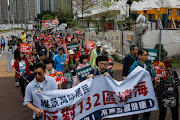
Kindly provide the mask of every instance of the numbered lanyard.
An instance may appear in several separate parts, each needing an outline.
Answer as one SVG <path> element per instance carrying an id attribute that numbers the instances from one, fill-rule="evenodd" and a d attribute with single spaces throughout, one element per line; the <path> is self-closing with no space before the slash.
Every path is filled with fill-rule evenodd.
<path id="1" fill-rule="evenodd" d="M 36 80 L 37 83 L 40 89 L 43 90 L 40 85 L 38 81 Z"/>
<path id="2" fill-rule="evenodd" d="M 129 54 L 134 61 L 136 61 L 134 57 L 130 54 Z"/>

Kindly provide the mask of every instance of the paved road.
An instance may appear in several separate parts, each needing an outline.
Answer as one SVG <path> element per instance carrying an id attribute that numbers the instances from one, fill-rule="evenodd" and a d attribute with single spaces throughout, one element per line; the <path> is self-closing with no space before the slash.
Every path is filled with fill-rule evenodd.
<path id="1" fill-rule="evenodd" d="M 0 77 L 0 101 L 1 105 L 0 110 L 0 120 L 31 120 L 32 118 L 32 111 L 28 109 L 22 105 L 22 99 L 20 89 L 19 87 L 15 87 L 14 84 L 14 77 Z M 154 120 L 158 120 L 158 111 L 153 111 L 155 112 L 151 112 L 151 119 Z M 114 75 L 116 79 L 119 78 L 120 78 L 121 71 L 114 71 Z M 128 117 L 124 117 L 112 119 L 115 120 L 130 120 L 130 119 L 129 115 Z M 169 116 L 170 116 L 170 112 L 168 112 L 166 120 L 171 120 Z M 142 118 L 142 115 L 141 116 Z"/>

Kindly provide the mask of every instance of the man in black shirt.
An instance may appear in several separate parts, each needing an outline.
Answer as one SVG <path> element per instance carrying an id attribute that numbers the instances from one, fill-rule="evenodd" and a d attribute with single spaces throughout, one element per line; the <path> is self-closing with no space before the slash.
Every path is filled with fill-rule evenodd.
<path id="1" fill-rule="evenodd" d="M 130 67 L 134 62 L 138 60 L 137 54 L 138 52 L 138 47 L 135 45 L 131 45 L 130 48 L 130 54 L 128 55 L 124 58 L 123 69 L 123 73 L 122 77 L 123 75 L 123 80 L 128 76 L 128 72 Z"/>

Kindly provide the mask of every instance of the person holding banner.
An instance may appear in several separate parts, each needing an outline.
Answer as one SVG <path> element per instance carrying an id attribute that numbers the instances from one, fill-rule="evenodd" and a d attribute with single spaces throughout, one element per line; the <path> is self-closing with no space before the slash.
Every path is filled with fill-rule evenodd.
<path id="1" fill-rule="evenodd" d="M 90 65 L 87 63 L 88 61 L 88 56 L 85 54 L 86 55 L 81 55 L 80 60 L 80 64 L 78 65 L 76 70 L 77 70 L 81 69 Z M 83 82 L 79 80 L 77 76 L 77 84 L 79 84 L 81 82 Z"/>
<path id="2" fill-rule="evenodd" d="M 159 120 L 165 120 L 167 108 L 169 107 L 171 111 L 172 119 L 173 120 L 179 120 L 178 114 L 179 100 L 179 94 L 178 87 L 180 82 L 179 80 L 178 73 L 177 75 L 176 71 L 172 70 L 172 64 L 171 60 L 167 59 L 162 61 L 166 64 L 165 65 L 167 74 L 167 78 L 160 78 L 160 80 L 156 80 L 157 86 L 155 88 L 157 95 L 159 106 Z"/>
<path id="3" fill-rule="evenodd" d="M 31 75 L 28 61 L 27 60 L 24 53 L 20 53 L 20 57 L 18 61 L 18 59 L 16 59 L 13 66 L 13 70 L 14 68 L 16 72 L 17 70 L 16 75 L 16 79 L 20 80 L 19 81 L 20 87 L 21 87 L 21 91 L 23 99 L 22 99 L 24 102 L 25 92 L 25 88 L 24 83 L 26 82 L 27 85 L 27 81 L 23 78 L 27 78 L 26 79 Z"/>
<path id="4" fill-rule="evenodd" d="M 123 64 L 123 72 L 122 77 L 123 75 L 123 80 L 127 77 L 129 73 L 128 74 L 129 69 L 134 62 L 138 60 L 137 53 L 138 55 L 138 47 L 135 45 L 131 45 L 130 48 L 130 54 L 126 56 L 125 56 Z"/>
<path id="5" fill-rule="evenodd" d="M 155 79 L 159 79 L 156 77 L 155 69 L 154 71 L 154 66 L 149 63 L 148 60 L 148 51 L 144 48 L 142 48 L 138 50 L 138 57 L 139 57 L 138 61 L 134 62 L 131 66 L 129 70 L 129 74 L 130 73 L 138 66 L 139 66 L 145 69 L 150 73 L 151 77 L 155 77 Z M 143 120 L 150 120 L 150 112 L 145 112 L 147 113 L 143 113 Z M 139 114 L 135 114 L 137 115 L 133 115 L 131 119 L 132 120 L 138 120 L 139 118 Z"/>
<path id="6" fill-rule="evenodd" d="M 93 50 L 92 50 L 90 58 L 90 64 L 92 68 L 95 68 L 96 66 L 96 60 L 97 56 L 101 53 L 102 49 L 101 51 L 101 43 L 100 42 L 96 42 L 95 46 L 96 44 L 96 48 Z"/>
<path id="7" fill-rule="evenodd" d="M 45 71 L 46 67 L 45 64 L 41 63 L 37 63 L 34 67 L 34 71 L 35 79 L 28 84 L 26 88 L 25 100 L 24 101 L 23 105 L 29 108 L 34 111 L 33 116 L 33 120 L 37 120 L 41 119 L 41 116 L 43 112 L 43 110 L 39 109 L 38 102 L 36 98 L 39 97 L 37 93 L 42 92 L 40 91 L 54 90 L 58 90 L 58 87 L 56 82 L 54 78 L 49 76 L 45 76 L 46 72 Z"/>
<path id="8" fill-rule="evenodd" d="M 113 78 L 112 72 L 108 69 L 107 70 L 108 62 L 108 57 L 106 56 L 99 56 L 96 58 L 96 62 L 97 68 L 92 69 L 89 76 L 87 76 L 87 79 L 91 77 L 94 78 L 94 76 L 100 75 L 104 74 L 104 76 L 107 75 L 111 76 Z"/>
<path id="9" fill-rule="evenodd" d="M 56 56 L 55 54 L 54 61 L 54 68 L 55 68 L 57 72 L 62 71 L 64 74 L 64 66 L 66 59 L 66 54 L 64 52 L 64 48 L 62 47 L 60 48 L 59 46 L 58 50 L 58 54 Z"/>

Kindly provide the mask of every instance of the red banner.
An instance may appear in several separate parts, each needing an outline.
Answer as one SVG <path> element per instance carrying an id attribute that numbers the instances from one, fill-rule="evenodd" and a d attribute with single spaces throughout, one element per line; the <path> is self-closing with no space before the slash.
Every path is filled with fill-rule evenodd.
<path id="1" fill-rule="evenodd" d="M 20 52 L 25 53 L 32 53 L 32 51 L 33 45 L 28 43 L 20 43 Z"/>
<path id="2" fill-rule="evenodd" d="M 165 66 L 164 62 L 154 62 L 154 68 L 157 76 L 161 78 L 167 78 L 167 75 Z"/>
<path id="3" fill-rule="evenodd" d="M 49 75 L 50 76 L 55 78 L 57 85 L 61 84 L 66 82 L 62 71 L 58 71 L 60 72 L 57 72 L 53 74 Z"/>
<path id="4" fill-rule="evenodd" d="M 87 41 L 86 44 L 86 49 L 90 50 L 88 49 L 94 49 L 96 47 L 95 44 L 96 42 L 91 41 Z"/>

